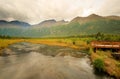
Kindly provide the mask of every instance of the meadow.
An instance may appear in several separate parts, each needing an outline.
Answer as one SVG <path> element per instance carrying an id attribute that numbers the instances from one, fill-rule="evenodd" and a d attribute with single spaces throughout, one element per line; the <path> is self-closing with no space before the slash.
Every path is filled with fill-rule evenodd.
<path id="1" fill-rule="evenodd" d="M 89 48 L 88 45 L 87 40 L 89 39 L 87 38 L 39 38 L 25 39 L 17 39 L 19 38 L 10 39 L 4 38 L 6 39 L 1 38 L 0 41 L 0 49 L 6 48 L 8 45 L 13 44 L 19 42 L 28 42 L 40 44 L 55 45 L 61 46 L 65 46 L 77 49 L 84 49 Z"/>

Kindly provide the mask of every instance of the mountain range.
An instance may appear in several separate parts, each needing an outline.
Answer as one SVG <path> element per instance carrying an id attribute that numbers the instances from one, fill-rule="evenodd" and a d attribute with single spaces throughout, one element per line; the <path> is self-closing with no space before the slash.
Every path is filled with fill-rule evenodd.
<path id="1" fill-rule="evenodd" d="M 59 21 L 53 20 L 55 19 L 47 20 L 43 21 L 35 25 L 31 25 L 28 23 L 23 22 L 19 21 L 13 21 L 9 22 L 2 20 L 0 22 L 0 35 L 5 35 L 21 37 L 58 37 L 75 36 L 82 35 L 95 34 L 99 32 L 107 34 L 120 34 L 120 17 L 118 16 L 101 16 L 94 14 L 93 14 L 86 17 L 76 17 L 69 22 L 63 20 Z"/>
<path id="2" fill-rule="evenodd" d="M 0 28 L 2 26 L 3 27 L 10 26 L 8 27 L 13 26 L 18 26 L 25 27 L 32 26 L 30 24 L 25 22 L 19 21 L 16 20 L 12 21 L 9 22 L 4 20 L 0 20 Z"/>

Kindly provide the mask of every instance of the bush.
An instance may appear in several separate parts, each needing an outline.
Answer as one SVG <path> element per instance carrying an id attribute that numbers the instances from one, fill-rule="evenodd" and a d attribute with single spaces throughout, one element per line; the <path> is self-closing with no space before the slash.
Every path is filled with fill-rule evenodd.
<path id="1" fill-rule="evenodd" d="M 103 60 L 101 59 L 98 59 L 94 60 L 93 64 L 95 69 L 99 72 L 104 72 L 105 71 L 104 64 Z"/>

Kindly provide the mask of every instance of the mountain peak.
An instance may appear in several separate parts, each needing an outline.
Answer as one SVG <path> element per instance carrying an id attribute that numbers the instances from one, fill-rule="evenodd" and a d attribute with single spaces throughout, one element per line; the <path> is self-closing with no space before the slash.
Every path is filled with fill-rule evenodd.
<path id="1" fill-rule="evenodd" d="M 56 20 L 52 19 L 48 20 L 46 20 L 39 23 L 37 26 L 46 27 L 48 27 L 54 25 L 56 22 Z"/>
<path id="2" fill-rule="evenodd" d="M 49 19 L 51 20 L 46 20 L 41 22 L 40 24 L 45 23 L 55 23 L 57 21 L 53 19 Z"/>
<path id="3" fill-rule="evenodd" d="M 79 16 L 73 19 L 71 22 L 75 22 L 84 23 L 91 21 L 98 20 L 96 19 L 101 19 L 103 17 L 95 14 L 92 14 L 86 17 L 79 17 Z"/>
<path id="4" fill-rule="evenodd" d="M 80 17 L 78 16 L 74 18 L 71 22 L 78 22 L 84 18 L 86 17 Z"/>
<path id="5" fill-rule="evenodd" d="M 92 14 L 87 17 L 96 18 L 97 17 L 98 18 L 102 17 L 96 14 Z"/>
<path id="6" fill-rule="evenodd" d="M 25 26 L 31 26 L 31 25 L 25 22 L 20 21 L 16 20 L 11 21 L 9 23 L 16 25 L 27 27 Z"/>

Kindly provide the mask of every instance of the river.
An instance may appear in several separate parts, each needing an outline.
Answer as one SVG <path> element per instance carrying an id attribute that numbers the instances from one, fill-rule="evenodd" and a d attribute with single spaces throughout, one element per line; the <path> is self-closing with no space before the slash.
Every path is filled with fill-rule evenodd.
<path id="1" fill-rule="evenodd" d="M 4 56 L 0 56 L 0 79 L 112 79 L 112 78 L 104 76 L 99 76 L 95 74 L 93 68 L 90 64 L 90 60 L 86 54 L 82 53 L 78 50 L 72 49 L 72 48 L 56 46 L 52 46 L 40 44 L 35 44 L 24 42 L 20 42 L 22 43 L 17 43 L 9 46 L 9 47 L 2 50 Z"/>

